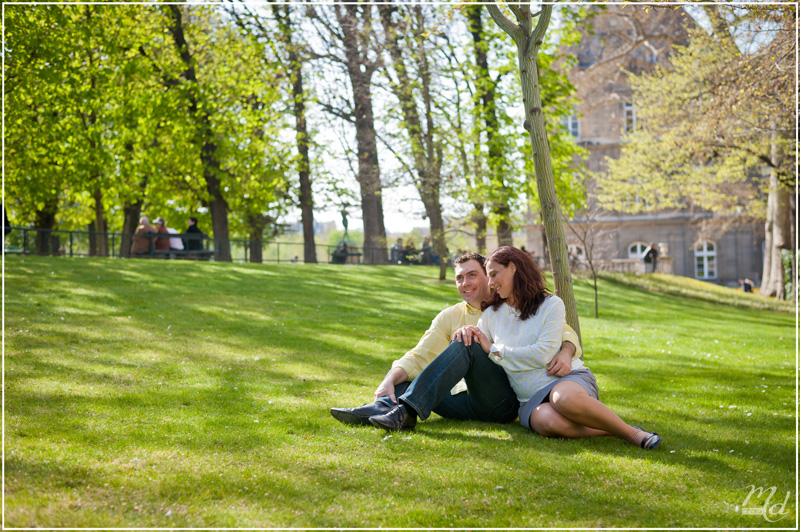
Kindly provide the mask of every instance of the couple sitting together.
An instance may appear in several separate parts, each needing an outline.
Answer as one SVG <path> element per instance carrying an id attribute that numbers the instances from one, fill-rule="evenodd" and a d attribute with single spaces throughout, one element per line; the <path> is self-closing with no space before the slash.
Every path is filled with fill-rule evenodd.
<path id="1" fill-rule="evenodd" d="M 662 440 L 659 435 L 627 424 L 601 402 L 595 377 L 583 363 L 577 334 L 565 322 L 565 308 L 561 298 L 547 293 L 544 274 L 527 253 L 505 245 L 497 249 L 486 259 L 480 254 L 463 255 L 455 261 L 456 286 L 464 301 L 440 312 L 415 348 L 396 361 L 375 392 L 375 402 L 354 408 L 331 408 L 331 416 L 346 424 L 371 424 L 391 431 L 415 428 L 418 417 L 425 420 L 433 411 L 446 418 L 507 423 L 519 418 L 521 425 L 544 436 L 573 438 L 613 435 L 645 449 L 656 449 Z"/>

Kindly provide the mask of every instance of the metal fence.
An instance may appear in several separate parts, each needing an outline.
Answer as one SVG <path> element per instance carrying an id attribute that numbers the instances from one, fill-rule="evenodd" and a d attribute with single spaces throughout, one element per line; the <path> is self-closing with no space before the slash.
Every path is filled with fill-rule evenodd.
<path id="1" fill-rule="evenodd" d="M 20 227 L 12 227 L 12 232 L 4 239 L 4 253 L 11 254 L 41 255 L 79 257 L 101 256 L 114 257 L 130 257 L 130 250 L 133 234 L 116 232 L 84 231 Z M 283 242 L 275 240 L 256 241 L 245 239 L 226 239 L 230 246 L 231 257 L 234 262 L 252 262 L 254 256 L 261 255 L 261 262 L 290 263 L 305 261 L 305 246 L 303 242 Z M 318 263 L 328 262 L 345 264 L 376 263 L 382 252 L 389 256 L 389 249 L 355 247 L 348 244 L 344 255 L 336 250 L 340 245 L 329 245 L 317 244 L 315 248 Z M 206 237 L 202 240 L 204 250 L 211 251 L 207 256 L 212 260 L 218 259 L 218 251 L 223 240 Z M 170 258 L 170 253 L 140 255 L 135 258 Z M 142 235 L 152 239 L 167 237 L 163 234 Z M 168 237 L 186 237 L 186 234 L 172 234 Z"/>

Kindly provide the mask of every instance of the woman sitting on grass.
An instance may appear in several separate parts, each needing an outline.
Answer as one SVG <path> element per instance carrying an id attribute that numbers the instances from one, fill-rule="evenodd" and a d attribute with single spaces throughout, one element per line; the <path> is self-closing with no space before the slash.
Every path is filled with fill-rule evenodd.
<path id="1" fill-rule="evenodd" d="M 599 395 L 596 378 L 580 359 L 573 359 L 571 373 L 561 378 L 547 375 L 547 366 L 558 351 L 565 323 L 565 308 L 561 298 L 547 293 L 543 273 L 529 255 L 516 248 L 505 246 L 497 249 L 486 260 L 486 269 L 493 292 L 491 299 L 483 304 L 484 312 L 477 326 L 466 326 L 456 332 L 453 338 L 467 345 L 476 340 L 495 363 L 503 367 L 520 402 L 519 417 L 521 425 L 545 436 L 574 438 L 612 435 L 647 449 L 655 449 L 661 442 L 661 436 L 627 424 L 598 399 Z"/>

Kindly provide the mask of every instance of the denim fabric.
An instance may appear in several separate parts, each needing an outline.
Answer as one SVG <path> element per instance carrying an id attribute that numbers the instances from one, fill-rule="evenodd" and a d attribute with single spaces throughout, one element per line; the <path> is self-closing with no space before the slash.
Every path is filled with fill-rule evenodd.
<path id="1" fill-rule="evenodd" d="M 432 411 L 448 418 L 506 423 L 513 421 L 517 417 L 518 401 L 504 370 L 490 360 L 479 344 L 473 343 L 470 347 L 454 340 L 421 374 L 414 379 L 402 395 L 398 395 L 398 400 L 415 410 L 421 419 L 426 419 Z M 450 390 L 462 377 L 466 381 L 468 392 L 455 395 L 450 395 Z"/>

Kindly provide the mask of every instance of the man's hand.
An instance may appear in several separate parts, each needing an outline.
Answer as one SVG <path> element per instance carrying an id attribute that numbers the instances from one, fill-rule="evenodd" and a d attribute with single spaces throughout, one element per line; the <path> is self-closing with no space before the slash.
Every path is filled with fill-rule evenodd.
<path id="1" fill-rule="evenodd" d="M 547 375 L 561 377 L 568 375 L 571 371 L 571 360 L 576 350 L 574 345 L 568 342 L 563 342 L 559 352 L 551 361 L 547 368 Z"/>
<path id="2" fill-rule="evenodd" d="M 375 390 L 374 395 L 375 400 L 377 400 L 381 397 L 386 396 L 390 397 L 394 404 L 397 404 L 397 400 L 395 396 L 395 388 L 394 384 L 390 381 L 385 379 L 385 380 L 381 382 L 377 389 Z"/>
<path id="3" fill-rule="evenodd" d="M 375 400 L 377 400 L 381 397 L 386 396 L 390 397 L 394 404 L 397 404 L 397 400 L 395 394 L 395 385 L 404 382 L 408 381 L 408 375 L 405 370 L 399 367 L 395 367 L 387 374 L 374 393 Z"/>

